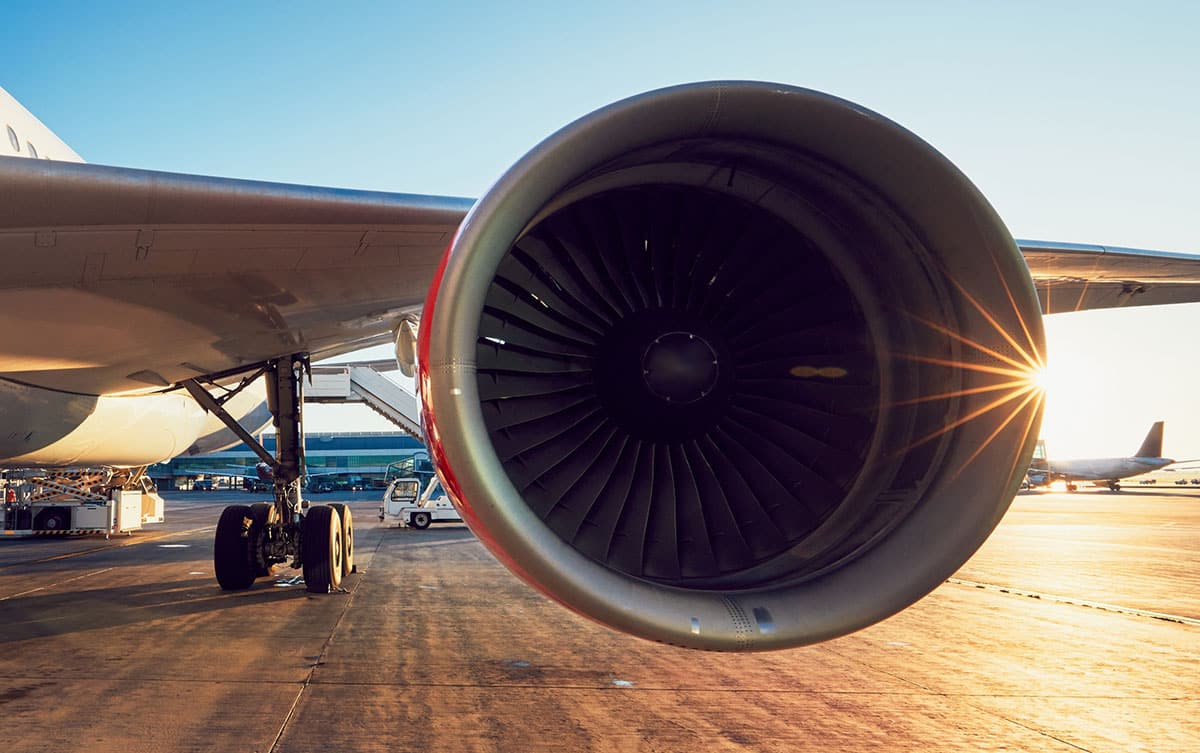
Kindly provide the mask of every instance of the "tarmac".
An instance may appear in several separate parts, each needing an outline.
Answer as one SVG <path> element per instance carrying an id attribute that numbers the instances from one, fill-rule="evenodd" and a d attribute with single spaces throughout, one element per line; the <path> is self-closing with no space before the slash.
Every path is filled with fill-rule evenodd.
<path id="1" fill-rule="evenodd" d="M 237 492 L 167 496 L 167 522 L 127 537 L 0 540 L 0 751 L 258 751 L 692 751 L 1198 751 L 1200 739 L 1200 488 L 1161 488 L 1021 494 L 992 538 L 955 577 L 909 610 L 856 634 L 820 645 L 770 654 L 734 655 L 687 651 L 617 634 L 562 609 L 509 575 L 460 524 L 438 524 L 422 532 L 378 524 L 376 492 L 314 499 L 352 502 L 359 572 L 346 578 L 344 594 L 310 595 L 289 568 L 243 592 L 223 593 L 213 579 L 211 539 L 220 508 L 251 497 Z"/>

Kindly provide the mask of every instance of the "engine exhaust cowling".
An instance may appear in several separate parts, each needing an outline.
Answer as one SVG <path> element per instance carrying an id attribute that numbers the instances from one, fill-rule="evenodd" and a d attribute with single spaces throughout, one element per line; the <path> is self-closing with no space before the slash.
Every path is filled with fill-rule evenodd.
<path id="1" fill-rule="evenodd" d="M 942 583 L 979 547 L 1005 512 L 1026 469 L 1040 423 L 1041 399 L 1034 380 L 1044 346 L 1038 304 L 1024 261 L 1001 220 L 970 182 L 931 146 L 879 115 L 826 94 L 772 84 L 729 82 L 681 86 L 637 96 L 592 113 L 545 140 L 509 170 L 468 214 L 447 254 L 423 311 L 419 365 L 427 433 L 444 484 L 471 528 L 504 563 L 537 588 L 583 615 L 645 638 L 703 649 L 758 650 L 802 645 L 842 635 L 892 615 Z"/>

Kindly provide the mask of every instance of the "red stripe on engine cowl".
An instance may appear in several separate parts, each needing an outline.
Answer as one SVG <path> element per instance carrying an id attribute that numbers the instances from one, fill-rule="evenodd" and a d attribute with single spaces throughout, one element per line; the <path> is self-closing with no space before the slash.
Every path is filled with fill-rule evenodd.
<path id="1" fill-rule="evenodd" d="M 430 363 L 430 349 L 431 331 L 437 299 L 451 252 L 457 239 L 457 232 L 448 246 L 434 275 L 422 311 L 423 324 L 418 331 L 418 380 L 424 426 L 429 452 L 442 485 L 464 522 L 474 534 L 503 565 L 547 596 L 562 603 L 560 599 L 527 572 L 499 545 L 479 518 L 463 492 L 445 452 L 438 427 L 435 408 L 432 402 Z"/>

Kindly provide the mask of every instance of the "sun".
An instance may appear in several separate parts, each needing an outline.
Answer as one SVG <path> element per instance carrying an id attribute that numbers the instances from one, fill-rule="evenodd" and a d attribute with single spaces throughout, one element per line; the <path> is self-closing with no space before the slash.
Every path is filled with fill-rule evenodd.
<path id="1" fill-rule="evenodd" d="M 1050 394 L 1055 383 L 1054 374 L 1049 365 L 1043 365 L 1031 371 L 1029 378 L 1030 382 L 1040 393 Z"/>

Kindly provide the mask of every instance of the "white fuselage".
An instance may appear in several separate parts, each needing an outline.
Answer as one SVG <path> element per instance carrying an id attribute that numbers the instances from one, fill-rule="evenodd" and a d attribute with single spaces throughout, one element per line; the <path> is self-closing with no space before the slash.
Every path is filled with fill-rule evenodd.
<path id="1" fill-rule="evenodd" d="M 0 90 L 0 156 L 26 157 L 33 159 L 46 159 L 71 162 L 84 162 L 82 158 L 1 87 Z"/>
<path id="2" fill-rule="evenodd" d="M 1112 481 L 1147 473 L 1161 468 L 1176 461 L 1169 458 L 1153 457 L 1128 457 L 1126 458 L 1111 458 L 1052 461 L 1048 462 L 1049 476 L 1053 479 L 1095 481 Z"/>
<path id="3" fill-rule="evenodd" d="M 43 389 L 0 378 L 0 467 L 139 466 L 165 461 L 184 453 L 211 452 L 240 441 L 215 415 L 208 414 L 185 392 L 116 396 L 91 396 Z M 262 428 L 271 416 L 262 410 L 265 399 L 260 383 L 227 400 L 224 407 L 252 431 Z"/>

